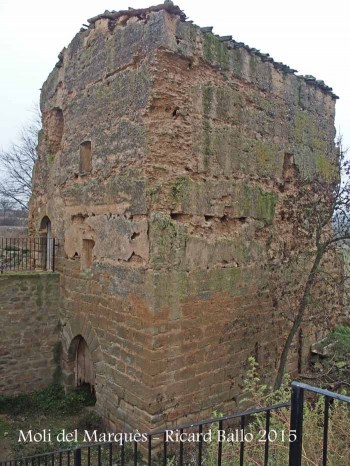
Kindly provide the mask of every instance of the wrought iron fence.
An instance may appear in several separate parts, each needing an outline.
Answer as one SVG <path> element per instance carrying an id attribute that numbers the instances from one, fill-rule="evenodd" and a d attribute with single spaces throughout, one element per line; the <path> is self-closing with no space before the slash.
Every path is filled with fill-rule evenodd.
<path id="1" fill-rule="evenodd" d="M 289 466 L 301 466 L 302 462 L 303 427 L 304 401 L 305 393 L 312 393 L 324 397 L 324 409 L 323 432 L 322 466 L 327 466 L 328 462 L 328 440 L 329 422 L 330 404 L 332 400 L 336 400 L 347 403 L 350 403 L 350 397 L 322 389 L 298 382 L 292 382 L 291 414 L 290 427 L 296 432 L 296 442 L 291 443 L 289 453 Z"/>
<path id="2" fill-rule="evenodd" d="M 304 392 L 307 391 L 324 397 L 323 454 L 322 465 L 327 466 L 327 443 L 330 400 L 337 400 L 350 403 L 350 398 L 345 396 L 297 382 L 293 382 L 291 403 L 282 403 L 262 408 L 248 410 L 229 416 L 215 418 L 200 422 L 146 434 L 139 434 L 139 438 L 127 441 L 134 434 L 117 434 L 120 441 L 114 441 L 89 445 L 7 461 L 0 462 L 0 466 L 137 466 L 143 465 L 152 466 L 214 466 L 235 465 L 243 466 L 247 464 L 287 466 L 301 466 L 302 457 Z M 270 439 L 270 434 L 276 432 L 272 429 L 273 417 L 290 408 L 290 425 L 289 436 L 285 439 L 289 449 L 289 463 L 287 454 L 282 461 L 273 450 L 273 435 Z M 245 458 L 252 444 L 248 435 L 252 435 L 254 427 L 263 431 L 264 441 L 257 443 L 249 458 Z M 216 441 L 208 443 L 205 436 L 214 431 L 219 436 Z M 223 435 L 236 435 L 236 442 L 229 442 L 225 447 Z M 180 439 L 192 433 L 194 440 L 190 442 L 176 440 L 176 435 Z M 230 449 L 230 457 L 228 457 L 227 445 Z"/>
<path id="3" fill-rule="evenodd" d="M 270 453 L 270 436 L 271 420 L 274 412 L 289 407 L 291 403 L 287 402 L 273 405 L 266 407 L 253 409 L 223 417 L 218 417 L 196 423 L 186 425 L 179 427 L 174 430 L 166 429 L 148 435 L 148 452 L 147 465 L 177 466 L 194 465 L 200 466 L 210 464 L 221 466 L 228 463 L 243 466 L 245 461 L 246 447 L 254 447 L 254 453 L 259 455 L 264 466 L 268 464 Z M 152 460 L 152 440 L 160 442 L 158 454 L 158 464 Z M 191 443 L 187 443 L 187 438 L 194 439 Z M 251 443 L 254 438 L 258 443 Z M 171 442 L 168 441 L 170 432 Z M 249 432 L 245 429 L 249 426 Z"/>
<path id="4" fill-rule="evenodd" d="M 138 466 L 145 465 L 160 466 L 215 465 L 222 466 L 226 454 L 223 439 L 219 441 L 214 437 L 212 442 L 207 442 L 206 436 L 214 431 L 215 435 L 233 435 L 237 437 L 236 464 L 244 465 L 247 438 L 246 429 L 255 416 L 261 416 L 260 422 L 263 418 L 264 434 L 267 440 L 259 445 L 263 465 L 268 465 L 271 446 L 269 440 L 271 421 L 274 412 L 289 407 L 291 403 L 287 402 L 262 408 L 252 409 L 229 416 L 214 418 L 200 422 L 181 426 L 174 429 L 164 429 L 156 432 L 145 434 L 139 434 L 139 438 L 128 441 L 130 434 L 119 434 L 122 438 L 121 442 L 98 443 L 65 450 L 22 458 L 13 461 L 1 462 L 0 466 Z M 193 442 L 175 441 L 174 437 L 169 440 L 169 435 L 181 438 L 192 435 L 199 440 Z"/>
<path id="5" fill-rule="evenodd" d="M 54 271 L 55 269 L 56 252 L 58 247 L 58 240 L 54 238 L 40 237 L 30 237 L 28 238 L 0 238 L 0 273 L 26 271 L 37 271 L 39 270 Z"/>

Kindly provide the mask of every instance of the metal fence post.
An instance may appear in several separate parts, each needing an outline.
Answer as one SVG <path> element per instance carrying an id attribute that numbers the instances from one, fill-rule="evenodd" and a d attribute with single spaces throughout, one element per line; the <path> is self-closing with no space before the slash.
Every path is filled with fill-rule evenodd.
<path id="1" fill-rule="evenodd" d="M 81 466 L 81 448 L 77 448 L 74 452 L 74 466 Z"/>
<path id="2" fill-rule="evenodd" d="M 290 429 L 291 433 L 295 433 L 296 437 L 295 441 L 290 442 L 289 455 L 289 466 L 301 466 L 302 452 L 302 438 L 303 416 L 303 410 L 304 390 L 297 386 L 293 386 L 293 382 L 292 384 L 291 409 L 290 425 Z"/>

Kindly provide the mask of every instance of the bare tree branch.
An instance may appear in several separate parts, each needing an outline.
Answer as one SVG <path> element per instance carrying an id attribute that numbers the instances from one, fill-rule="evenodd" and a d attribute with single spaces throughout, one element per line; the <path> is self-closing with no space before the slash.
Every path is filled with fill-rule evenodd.
<path id="1" fill-rule="evenodd" d="M 327 309 L 331 314 L 336 307 L 341 305 L 344 295 L 346 275 L 339 265 L 339 256 L 337 246 L 344 247 L 350 237 L 350 162 L 346 158 L 346 152 L 341 146 L 340 140 L 338 155 L 332 163 L 333 173 L 327 178 L 320 177 L 310 180 L 302 180 L 295 172 L 294 188 L 284 194 L 284 198 L 281 202 L 280 211 L 296 233 L 293 245 L 284 255 L 284 263 L 276 267 L 275 262 L 272 268 L 272 292 L 275 297 L 275 309 L 290 322 L 287 337 L 284 343 L 275 382 L 276 389 L 281 386 L 290 350 L 294 339 L 301 325 L 309 319 L 313 320 L 328 319 Z"/>
<path id="2" fill-rule="evenodd" d="M 22 128 L 20 133 L 18 142 L 12 144 L 9 149 L 0 151 L 0 166 L 4 174 L 0 181 L 0 194 L 1 198 L 11 201 L 16 205 L 27 209 L 27 205 L 32 191 L 32 173 L 35 162 L 37 158 L 37 153 L 38 133 L 41 127 L 41 120 L 39 110 L 35 109 L 33 117 L 29 124 Z"/>

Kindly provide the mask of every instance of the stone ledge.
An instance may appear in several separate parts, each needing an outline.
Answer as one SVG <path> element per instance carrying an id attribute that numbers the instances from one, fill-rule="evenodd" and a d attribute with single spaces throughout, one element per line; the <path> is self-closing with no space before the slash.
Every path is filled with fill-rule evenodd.
<path id="1" fill-rule="evenodd" d="M 16 272 L 8 272 L 1 274 L 0 275 L 0 279 L 3 278 L 13 277 L 20 278 L 35 278 L 39 276 L 45 276 L 49 278 L 56 278 L 60 276 L 60 273 L 56 272 L 48 272 L 44 271 L 40 272 L 30 271 L 20 271 Z"/>

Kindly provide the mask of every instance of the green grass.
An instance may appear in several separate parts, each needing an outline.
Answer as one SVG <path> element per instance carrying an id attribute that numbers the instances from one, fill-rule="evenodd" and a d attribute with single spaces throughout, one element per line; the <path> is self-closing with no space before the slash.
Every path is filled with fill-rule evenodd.
<path id="1" fill-rule="evenodd" d="M 350 353 L 350 327 L 346 326 L 339 326 L 331 333 L 330 338 L 334 340 L 335 344 L 335 349 L 341 354 L 345 355 L 349 355 Z"/>
<path id="2" fill-rule="evenodd" d="M 334 353 L 334 357 L 336 361 L 349 361 L 350 357 L 350 327 L 346 326 L 340 325 L 333 330 L 320 344 L 321 348 L 325 348 L 329 345 Z"/>
<path id="3" fill-rule="evenodd" d="M 9 427 L 8 423 L 1 417 L 0 418 L 0 438 L 2 438 L 7 435 L 7 430 L 8 432 Z"/>
<path id="4" fill-rule="evenodd" d="M 62 385 L 56 384 L 52 384 L 45 389 L 28 395 L 6 396 L 0 396 L 0 414 L 7 414 L 12 416 L 21 415 L 28 415 L 37 413 L 46 414 L 54 414 L 58 413 L 65 414 L 76 414 L 80 412 L 84 406 L 91 406 L 95 404 L 95 399 L 87 387 L 81 387 L 65 395 Z"/>
<path id="5" fill-rule="evenodd" d="M 75 446 L 75 442 L 62 442 L 57 440 L 57 434 L 64 429 L 69 433 L 77 429 L 81 432 L 87 430 L 102 429 L 101 418 L 91 408 L 95 403 L 95 397 L 90 393 L 89 386 L 83 386 L 65 395 L 62 385 L 52 384 L 43 390 L 24 395 L 0 397 L 0 452 L 5 449 L 8 460 L 16 457 L 34 455 Z M 18 442 L 20 429 L 26 432 L 30 429 L 34 432 L 39 432 L 45 429 L 51 431 L 52 443 L 22 443 Z M 7 459 L 0 457 L 1 460 Z"/>

